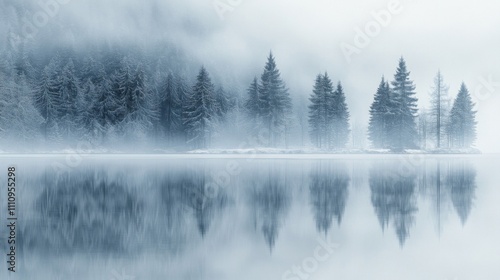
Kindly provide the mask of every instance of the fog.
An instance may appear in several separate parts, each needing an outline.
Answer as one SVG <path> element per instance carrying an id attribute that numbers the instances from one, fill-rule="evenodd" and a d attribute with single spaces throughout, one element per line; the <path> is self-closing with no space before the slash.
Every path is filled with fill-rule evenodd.
<path id="1" fill-rule="evenodd" d="M 334 81 L 342 81 L 351 114 L 351 123 L 356 122 L 368 126 L 368 110 L 382 75 L 389 79 L 393 78 L 399 57 L 404 56 L 417 88 L 419 108 L 428 107 L 429 93 L 436 72 L 440 69 L 453 97 L 457 94 L 462 81 L 466 83 L 477 105 L 478 137 L 476 146 L 484 152 L 500 152 L 500 134 L 494 123 L 500 120 L 499 112 L 500 68 L 494 57 L 500 46 L 497 28 L 500 22 L 497 12 L 500 5 L 495 0 L 464 1 L 460 0 L 432 1 L 428 0 L 418 1 L 405 0 L 397 1 L 335 1 L 321 0 L 303 1 L 223 0 L 127 1 L 67 0 L 58 2 L 1 0 L 0 39 L 5 42 L 1 46 L 16 45 L 19 39 L 41 52 L 55 45 L 67 45 L 77 49 L 91 48 L 93 43 L 108 43 L 134 45 L 145 50 L 165 46 L 177 48 L 186 56 L 194 70 L 203 65 L 219 81 L 228 86 L 234 86 L 244 93 L 254 76 L 260 75 L 267 56 L 271 50 L 276 57 L 278 66 L 295 102 L 303 102 L 311 93 L 315 77 L 318 73 L 327 71 Z M 380 31 L 374 36 L 369 36 L 369 42 L 348 59 L 341 48 L 342 44 L 355 44 L 356 28 L 363 29 L 374 20 L 373 11 L 387 10 L 392 4 L 398 7 L 386 24 L 379 25 Z M 40 3 L 57 3 L 48 15 Z M 47 20 L 37 25 L 37 14 L 45 13 Z M 35 26 L 37 32 L 28 32 L 30 23 Z"/>

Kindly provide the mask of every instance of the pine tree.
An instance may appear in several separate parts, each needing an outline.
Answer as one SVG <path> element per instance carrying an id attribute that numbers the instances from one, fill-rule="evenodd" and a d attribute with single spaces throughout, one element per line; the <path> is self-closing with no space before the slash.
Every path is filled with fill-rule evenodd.
<path id="1" fill-rule="evenodd" d="M 63 69 L 61 73 L 61 83 L 59 91 L 60 97 L 60 124 L 59 128 L 60 128 L 64 138 L 73 137 L 75 133 L 76 125 L 76 121 L 78 114 L 77 101 L 77 97 L 79 93 L 79 82 L 76 76 L 74 64 L 71 58 Z"/>
<path id="2" fill-rule="evenodd" d="M 217 107 L 214 86 L 206 69 L 202 67 L 199 72 L 198 76 L 191 95 L 188 100 L 186 108 L 184 123 L 187 129 L 188 135 L 188 143 L 195 148 L 206 148 L 210 146 L 213 132 L 213 125 L 216 118 L 216 109 Z"/>
<path id="3" fill-rule="evenodd" d="M 260 117 L 260 110 L 259 93 L 259 89 L 257 77 L 255 77 L 247 91 L 248 95 L 248 99 L 246 100 L 244 105 L 247 113 L 249 117 L 252 122 L 257 122 L 259 117 Z"/>
<path id="4" fill-rule="evenodd" d="M 335 130 L 337 125 L 336 123 L 339 115 L 337 111 L 337 103 L 336 94 L 333 83 L 331 79 L 325 71 L 322 80 L 322 90 L 323 94 L 322 101 L 322 108 L 322 123 L 321 127 L 323 131 L 323 146 L 328 149 L 332 149 L 334 144 Z"/>
<path id="5" fill-rule="evenodd" d="M 324 90 L 323 77 L 320 73 L 316 78 L 315 83 L 312 94 L 309 99 L 310 103 L 309 108 L 309 116 L 310 138 L 314 145 L 322 149 L 326 143 L 325 142 L 324 136 L 326 129 L 326 118 L 325 114 L 326 110 L 326 94 Z"/>
<path id="6" fill-rule="evenodd" d="M 61 85 L 58 61 L 54 57 L 44 69 L 38 85 L 35 91 L 34 105 L 38 110 L 44 120 L 42 127 L 44 137 L 47 139 L 50 132 L 50 128 L 55 126 L 53 125 L 58 122 L 61 109 L 61 100 L 60 91 Z"/>
<path id="7" fill-rule="evenodd" d="M 340 82 L 339 82 L 335 91 L 333 95 L 332 102 L 329 106 L 329 118 L 332 123 L 331 132 L 332 130 L 332 148 L 337 149 L 344 148 L 349 138 L 350 129 L 349 126 L 349 120 L 350 116 L 346 102 L 345 94 L 342 86 Z M 325 74 L 325 80 L 327 80 L 327 76 Z"/>
<path id="8" fill-rule="evenodd" d="M 119 68 L 115 70 L 112 76 L 111 85 L 112 97 L 108 105 L 115 107 L 111 109 L 112 114 L 109 115 L 111 123 L 115 128 L 117 132 L 123 129 L 118 126 L 122 126 L 128 113 L 131 109 L 127 107 L 127 98 L 132 96 L 131 89 L 133 88 L 132 81 L 132 73 L 131 68 L 132 66 L 130 61 L 126 56 L 119 62 Z"/>
<path id="9" fill-rule="evenodd" d="M 142 65 L 138 65 L 134 73 L 131 73 L 130 78 L 123 86 L 124 99 L 125 116 L 124 120 L 124 124 L 126 127 L 126 133 L 131 137 L 137 137 L 141 139 L 144 139 L 153 126 L 153 120 L 156 116 L 150 102 L 151 93 L 146 86 L 146 80 L 144 70 Z"/>
<path id="10" fill-rule="evenodd" d="M 89 77 L 85 83 L 84 83 L 82 88 L 78 97 L 78 126 L 80 129 L 80 134 L 84 139 L 96 144 L 100 143 L 104 136 L 106 127 L 105 122 L 102 121 L 104 117 L 103 117 L 100 105 L 100 94 L 97 90 L 97 88 Z"/>
<path id="11" fill-rule="evenodd" d="M 181 129 L 182 123 L 182 109 L 181 98 L 179 95 L 177 81 L 172 73 L 169 73 L 165 80 L 160 88 L 159 96 L 160 100 L 160 114 L 159 119 L 161 127 L 166 138 L 167 144 L 170 144 L 175 136 L 176 136 Z"/>
<path id="12" fill-rule="evenodd" d="M 395 113 L 393 103 L 391 99 L 391 88 L 382 76 L 382 79 L 375 95 L 374 100 L 370 108 L 370 119 L 368 131 L 368 136 L 374 148 L 388 148 L 390 144 L 390 128 L 393 123 Z"/>
<path id="13" fill-rule="evenodd" d="M 123 101 L 117 96 L 118 92 L 114 90 L 116 87 L 115 76 L 108 77 L 103 65 L 99 65 L 96 70 L 95 76 L 88 81 L 93 85 L 95 91 L 92 109 L 95 115 L 94 117 L 98 124 L 95 124 L 95 128 L 102 131 L 97 131 L 95 132 L 101 135 L 103 141 L 109 140 L 108 138 L 110 131 L 114 131 L 114 126 L 118 124 L 123 113 Z M 97 142 L 100 142 L 98 138 Z"/>
<path id="14" fill-rule="evenodd" d="M 43 120 L 40 114 L 33 105 L 31 88 L 25 75 L 22 73 L 14 73 L 7 78 L 0 74 L 0 139 L 5 140 L 10 147 L 21 144 L 31 143 L 39 137 L 39 128 Z"/>
<path id="15" fill-rule="evenodd" d="M 291 99 L 287 88 L 281 77 L 280 71 L 278 69 L 272 53 L 270 54 L 262 75 L 259 87 L 259 100 L 261 116 L 263 123 L 263 128 L 267 130 L 268 134 L 268 141 L 270 146 L 276 146 L 281 139 L 286 136 L 287 124 L 292 108 Z"/>
<path id="16" fill-rule="evenodd" d="M 391 98 L 397 105 L 397 109 L 395 112 L 395 122 L 392 128 L 391 136 L 392 146 L 396 150 L 412 148 L 416 148 L 417 133 L 416 118 L 418 110 L 417 107 L 417 103 L 418 99 L 414 97 L 415 95 L 415 86 L 409 77 L 410 73 L 407 69 L 405 60 L 401 57 L 392 85 L 393 98 Z"/>
<path id="17" fill-rule="evenodd" d="M 450 113 L 450 117 L 449 132 L 452 146 L 456 148 L 470 148 L 474 143 L 476 139 L 476 127 L 477 123 L 475 118 L 476 112 L 474 109 L 475 104 L 473 103 L 466 85 L 462 83 L 460 90 L 455 100 Z"/>
<path id="18" fill-rule="evenodd" d="M 180 114 L 181 122 L 179 123 L 178 132 L 179 140 L 183 140 L 184 143 L 186 143 L 188 139 L 187 138 L 187 128 L 185 124 L 187 113 L 188 106 L 189 102 L 188 102 L 191 95 L 190 90 L 182 76 L 176 75 L 175 77 L 176 81 L 177 91 L 180 107 Z"/>
<path id="19" fill-rule="evenodd" d="M 224 121 L 226 120 L 226 117 L 229 112 L 235 107 L 235 100 L 231 99 L 227 92 L 226 92 L 222 86 L 218 86 L 215 92 L 216 105 L 216 113 L 219 120 Z"/>
<path id="20" fill-rule="evenodd" d="M 247 129 L 247 133 L 252 137 L 258 138 L 260 133 L 263 128 L 262 121 L 260 104 L 259 93 L 259 83 L 257 77 L 255 77 L 247 90 L 247 97 L 243 104 L 243 111 L 246 117 L 247 115 L 247 120 L 245 128 Z"/>

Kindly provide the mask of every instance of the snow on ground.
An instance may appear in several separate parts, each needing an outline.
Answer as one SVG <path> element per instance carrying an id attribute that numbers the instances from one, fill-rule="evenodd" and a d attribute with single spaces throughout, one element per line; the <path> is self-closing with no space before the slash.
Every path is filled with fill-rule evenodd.
<path id="1" fill-rule="evenodd" d="M 424 150 L 405 150 L 401 152 L 392 152 L 388 149 L 359 149 L 333 150 L 325 150 L 308 148 L 304 149 L 297 148 L 297 149 L 262 148 L 253 148 L 251 149 L 200 149 L 187 152 L 189 154 L 480 154 L 481 152 L 476 149 L 470 149 L 432 150 L 428 151 Z"/>
<path id="2" fill-rule="evenodd" d="M 395 152 L 388 149 L 355 149 L 333 150 L 326 150 L 311 148 L 292 148 L 288 149 L 280 148 L 269 148 L 262 147 L 258 148 L 238 149 L 200 149 L 188 151 L 168 150 L 159 149 L 149 150 L 137 150 L 133 151 L 105 149 L 105 148 L 79 150 L 77 149 L 71 149 L 36 151 L 7 151 L 1 150 L 0 153 L 5 155 L 14 154 L 36 154 L 43 155 L 60 154 L 64 155 L 79 154 L 108 154 L 112 155 L 129 154 L 173 155 L 254 155 L 258 154 L 267 155 L 307 155 L 311 154 L 316 155 L 361 155 L 366 154 L 370 155 L 379 154 L 463 154 L 482 154 L 479 150 L 474 148 L 466 149 L 450 149 L 428 150 L 404 150 L 400 152 Z"/>

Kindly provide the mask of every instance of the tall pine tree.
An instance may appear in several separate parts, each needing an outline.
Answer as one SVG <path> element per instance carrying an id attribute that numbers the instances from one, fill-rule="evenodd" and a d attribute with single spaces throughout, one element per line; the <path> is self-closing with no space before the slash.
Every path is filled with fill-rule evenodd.
<path id="1" fill-rule="evenodd" d="M 78 114 L 77 102 L 77 98 L 80 90 L 79 86 L 79 82 L 75 72 L 75 67 L 72 59 L 71 58 L 63 69 L 61 73 L 61 86 L 59 90 L 60 98 L 60 128 L 64 138 L 70 138 L 75 136 L 76 130 L 76 122 Z"/>
<path id="2" fill-rule="evenodd" d="M 271 52 L 270 54 L 262 75 L 259 87 L 259 100 L 260 112 L 263 124 L 263 129 L 267 130 L 268 136 L 268 142 L 270 146 L 276 146 L 286 135 L 288 123 L 292 107 L 292 102 L 285 84 L 281 78 L 281 74 L 276 65 L 275 59 Z"/>
<path id="3" fill-rule="evenodd" d="M 167 144 L 171 144 L 175 137 L 176 139 L 182 130 L 182 113 L 183 109 L 181 93 L 179 91 L 179 87 L 177 83 L 177 80 L 172 73 L 169 73 L 163 82 L 159 92 L 160 102 L 160 114 L 159 119 L 161 127 L 163 131 L 163 135 L 165 136 Z"/>
<path id="4" fill-rule="evenodd" d="M 450 115 L 449 131 L 452 147 L 459 148 L 470 148 L 476 139 L 476 127 L 477 123 L 475 118 L 476 112 L 474 109 L 475 104 L 473 103 L 466 85 L 462 83 L 460 90 L 454 102 Z"/>
<path id="5" fill-rule="evenodd" d="M 314 86 L 313 91 L 309 99 L 310 103 L 309 108 L 309 117 L 308 119 L 310 131 L 310 137 L 313 144 L 319 148 L 323 148 L 326 144 L 325 134 L 326 130 L 326 113 L 327 99 L 323 81 L 323 77 L 320 73 L 316 78 Z"/>
<path id="6" fill-rule="evenodd" d="M 40 113 L 43 119 L 42 128 L 43 134 L 46 140 L 47 140 L 52 132 L 51 129 L 54 128 L 59 121 L 59 117 L 61 110 L 61 99 L 60 92 L 61 84 L 59 66 L 58 60 L 53 58 L 50 62 L 44 69 L 38 84 L 35 90 L 34 105 Z"/>
<path id="7" fill-rule="evenodd" d="M 344 148 L 349 138 L 350 129 L 349 124 L 350 114 L 347 106 L 345 94 L 342 86 L 340 82 L 339 82 L 331 100 L 331 104 L 329 104 L 329 119 L 331 123 L 331 148 L 336 149 L 340 149 Z M 325 80 L 328 78 L 325 74 Z"/>
<path id="8" fill-rule="evenodd" d="M 407 69 L 405 60 L 401 57 L 392 85 L 392 99 L 396 107 L 395 114 L 395 121 L 392 127 L 391 137 L 392 147 L 397 150 L 416 148 L 417 136 L 416 116 L 418 111 L 417 104 L 418 99 L 415 96 L 415 86 L 410 79 L 410 73 Z"/>
<path id="9" fill-rule="evenodd" d="M 187 103 L 184 123 L 187 129 L 188 143 L 194 148 L 208 148 L 211 144 L 211 140 L 213 132 L 213 126 L 217 116 L 217 107 L 214 86 L 205 67 L 202 67 L 199 72 L 197 79 Z"/>
<path id="10" fill-rule="evenodd" d="M 388 148 L 390 145 L 390 128 L 393 124 L 395 111 L 391 97 L 391 90 L 389 84 L 385 80 L 383 76 L 375 95 L 374 100 L 370 108 L 370 118 L 368 131 L 368 135 L 373 147 L 376 148 Z"/>

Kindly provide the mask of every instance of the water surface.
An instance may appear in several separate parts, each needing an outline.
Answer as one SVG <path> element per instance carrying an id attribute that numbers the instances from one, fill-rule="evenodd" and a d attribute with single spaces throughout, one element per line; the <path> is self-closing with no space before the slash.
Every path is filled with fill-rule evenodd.
<path id="1" fill-rule="evenodd" d="M 500 175 L 495 166 L 500 158 L 493 156 L 361 156 L 314 159 L 305 157 L 284 159 L 206 158 L 180 158 L 153 156 L 92 156 L 74 165 L 64 157 L 3 157 L 0 161 L 3 169 L 15 164 L 18 183 L 17 272 L 8 274 L 4 264 L 1 273 L 3 279 L 317 279 L 500 279 L 500 193 L 497 183 Z M 6 187 L 2 188 L 1 209 L 6 209 Z M 7 248 L 6 238 L 1 238 L 3 253 Z M 2 225 L 8 221 L 2 210 Z M 2 237 L 7 236 L 7 229 L 2 227 Z M 6 254 L 2 253 L 2 263 L 6 264 Z"/>

